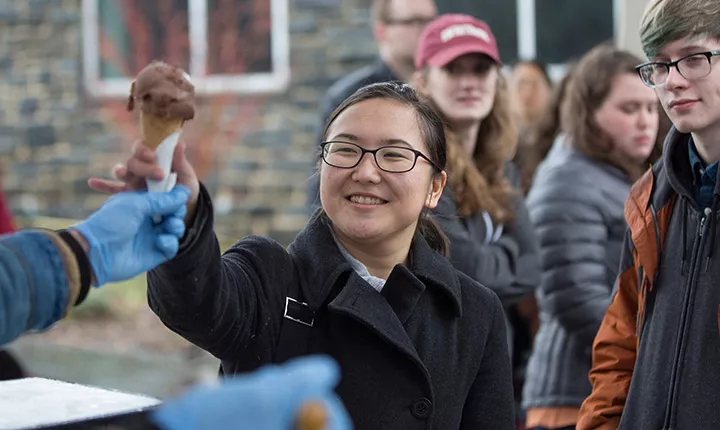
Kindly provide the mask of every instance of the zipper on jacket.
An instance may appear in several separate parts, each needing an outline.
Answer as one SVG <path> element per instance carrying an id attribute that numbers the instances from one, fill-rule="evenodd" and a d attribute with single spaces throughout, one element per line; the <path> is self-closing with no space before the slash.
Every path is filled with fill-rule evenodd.
<path id="1" fill-rule="evenodd" d="M 638 275 L 637 285 L 638 293 L 638 297 L 640 297 L 642 292 L 643 287 L 644 273 L 644 266 L 639 266 L 637 271 Z M 639 344 L 641 328 L 641 323 L 644 323 L 640 319 L 640 311 L 639 306 L 636 315 L 636 329 L 635 334 L 638 339 L 638 344 Z M 647 311 L 647 301 L 644 297 L 645 307 L 645 314 Z M 643 319 L 644 321 L 644 314 Z"/>
<path id="2" fill-rule="evenodd" d="M 697 232 L 697 239 L 695 242 L 691 256 L 689 276 L 684 297 L 678 336 L 675 349 L 674 360 L 671 370 L 671 377 L 663 429 L 674 429 L 673 425 L 675 420 L 675 399 L 678 388 L 678 368 L 683 355 L 685 344 L 685 334 L 687 330 L 690 299 L 693 287 L 696 280 L 697 264 L 703 247 L 704 239 L 703 241 L 708 216 L 703 212 L 700 217 Z"/>
<path id="3" fill-rule="evenodd" d="M 650 203 L 650 209 L 655 229 L 656 244 L 657 254 L 657 263 L 656 267 L 659 268 L 659 264 L 661 256 L 661 240 L 660 229 L 657 215 L 657 211 L 652 203 Z M 656 279 L 656 276 L 660 269 L 656 269 L 655 273 L 652 275 L 655 275 L 654 279 Z M 702 236 L 702 230 L 701 233 Z"/>

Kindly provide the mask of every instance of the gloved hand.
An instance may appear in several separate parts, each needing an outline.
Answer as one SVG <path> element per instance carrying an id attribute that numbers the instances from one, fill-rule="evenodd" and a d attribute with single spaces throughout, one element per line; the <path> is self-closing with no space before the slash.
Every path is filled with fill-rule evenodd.
<path id="1" fill-rule="evenodd" d="M 179 240 L 185 232 L 184 218 L 186 211 L 186 203 L 190 194 L 189 188 L 182 186 L 177 186 L 168 193 L 149 193 L 144 191 L 124 192 L 111 197 L 101 208 L 86 220 L 70 228 L 78 231 L 88 242 L 90 247 L 88 255 L 95 278 L 94 286 L 100 286 L 108 282 L 115 282 L 132 278 L 167 261 L 175 256 L 179 247 Z M 154 225 L 152 216 L 164 216 L 162 222 Z"/>
<path id="2" fill-rule="evenodd" d="M 153 420 L 162 428 L 168 430 L 262 429 L 267 430 L 293 430 L 298 410 L 308 401 L 319 401 L 325 406 L 328 418 L 325 430 L 344 430 L 353 428 L 350 420 L 338 397 L 334 394 L 333 389 L 339 379 L 339 369 L 335 361 L 327 357 L 315 356 L 296 359 L 279 366 L 274 365 L 266 366 L 255 372 L 225 380 L 217 387 L 198 387 L 178 399 L 169 401 L 153 413 Z"/>

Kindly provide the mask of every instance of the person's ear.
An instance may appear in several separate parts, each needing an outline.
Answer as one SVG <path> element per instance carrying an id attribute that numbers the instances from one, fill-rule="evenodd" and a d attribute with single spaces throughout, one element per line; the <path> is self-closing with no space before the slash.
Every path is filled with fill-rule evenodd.
<path id="1" fill-rule="evenodd" d="M 386 27 L 383 23 L 378 21 L 374 23 L 372 27 L 374 39 L 379 43 L 384 41 L 386 37 Z"/>
<path id="2" fill-rule="evenodd" d="M 424 92 L 426 85 L 426 78 L 425 73 L 421 70 L 416 70 L 413 74 L 410 81 L 410 85 L 417 90 L 422 93 Z"/>
<path id="3" fill-rule="evenodd" d="M 431 182 L 427 200 L 426 201 L 425 205 L 428 209 L 432 209 L 436 207 L 441 196 L 447 181 L 447 174 L 444 170 L 441 173 L 434 176 Z"/>

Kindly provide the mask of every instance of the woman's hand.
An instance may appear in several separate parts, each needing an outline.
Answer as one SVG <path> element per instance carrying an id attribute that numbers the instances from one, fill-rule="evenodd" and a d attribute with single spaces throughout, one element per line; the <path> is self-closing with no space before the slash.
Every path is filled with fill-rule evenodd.
<path id="1" fill-rule="evenodd" d="M 113 168 L 112 175 L 116 180 L 111 180 L 99 178 L 89 178 L 88 185 L 95 191 L 111 194 L 116 194 L 120 192 L 142 190 L 146 189 L 146 179 L 162 180 L 164 175 L 157 162 L 156 152 L 143 144 L 140 140 L 134 145 L 131 157 L 124 163 L 118 164 Z M 188 200 L 185 221 L 186 225 L 193 221 L 199 193 L 199 182 L 195 172 L 185 155 L 186 145 L 179 141 L 174 152 L 171 170 L 177 174 L 177 184 L 186 186 L 190 191 L 190 196 Z"/>

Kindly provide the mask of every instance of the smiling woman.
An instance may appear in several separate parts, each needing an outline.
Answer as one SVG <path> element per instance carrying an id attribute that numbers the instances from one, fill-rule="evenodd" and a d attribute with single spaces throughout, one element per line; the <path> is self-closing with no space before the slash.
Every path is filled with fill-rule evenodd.
<path id="1" fill-rule="evenodd" d="M 351 97 L 337 109 L 325 131 L 325 138 L 331 141 L 323 143 L 323 158 L 325 162 L 320 171 L 320 195 L 323 209 L 336 226 L 335 233 L 347 249 L 362 248 L 373 245 L 373 255 L 382 256 L 394 253 L 400 243 L 409 243 L 416 230 L 423 208 L 434 209 L 445 185 L 446 175 L 443 169 L 445 164 L 444 135 L 437 133 L 437 129 L 442 127 L 438 117 L 423 104 L 421 110 L 399 97 L 378 97 L 368 90 Z M 394 266 L 406 258 L 400 254 L 400 261 L 384 261 L 373 258 L 369 268 L 371 275 L 376 269 L 380 278 L 386 278 Z M 425 139 L 419 121 L 428 122 L 432 131 Z M 442 252 L 446 246 L 440 245 L 435 249 Z M 383 86 L 374 90 L 381 94 Z M 409 87 L 399 87 L 409 92 Z M 373 157 L 364 157 L 368 153 Z"/>
<path id="2" fill-rule="evenodd" d="M 328 354 L 339 362 L 344 376 L 337 389 L 358 429 L 471 428 L 513 429 L 513 415 L 511 377 L 501 305 L 495 294 L 457 271 L 440 253 L 446 245 L 445 238 L 424 213 L 437 204 L 445 183 L 446 143 L 442 119 L 414 90 L 405 84 L 385 83 L 363 87 L 333 112 L 325 128 L 320 183 L 323 211 L 315 216 L 287 249 L 271 239 L 253 236 L 242 239 L 221 255 L 213 229 L 213 210 L 210 197 L 180 150 L 175 152 L 178 182 L 198 191 L 189 202 L 188 232 L 175 259 L 148 273 L 148 304 L 168 327 L 222 360 L 222 372 L 227 375 L 251 370 L 265 364 L 314 353 Z M 128 173 L 122 176 L 130 187 L 145 183 L 142 179 L 157 168 L 155 153 L 140 145 L 126 165 Z"/>

